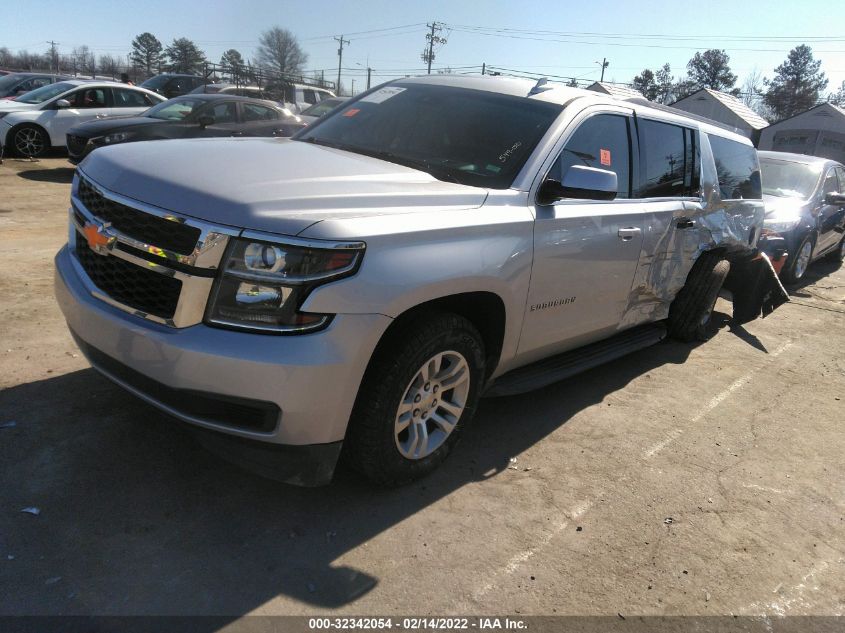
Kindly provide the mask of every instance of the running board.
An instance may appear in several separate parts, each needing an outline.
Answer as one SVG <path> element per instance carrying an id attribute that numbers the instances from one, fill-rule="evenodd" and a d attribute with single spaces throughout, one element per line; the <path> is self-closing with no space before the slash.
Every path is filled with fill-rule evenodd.
<path id="1" fill-rule="evenodd" d="M 485 391 L 484 396 L 508 396 L 524 393 L 544 387 L 657 343 L 667 336 L 666 327 L 662 324 L 651 324 L 637 327 L 601 341 L 557 355 L 511 371 L 501 376 Z"/>

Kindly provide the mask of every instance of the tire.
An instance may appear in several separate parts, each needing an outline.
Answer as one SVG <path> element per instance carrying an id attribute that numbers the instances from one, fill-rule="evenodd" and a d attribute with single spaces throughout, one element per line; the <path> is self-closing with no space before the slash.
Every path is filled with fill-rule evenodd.
<path id="1" fill-rule="evenodd" d="M 796 284 L 803 278 L 812 260 L 812 253 L 814 242 L 812 235 L 807 235 L 801 242 L 794 255 L 790 253 L 785 267 L 782 272 L 781 279 L 786 284 Z M 809 259 L 802 263 L 802 253 L 809 247 Z"/>
<path id="2" fill-rule="evenodd" d="M 705 341 L 712 337 L 714 330 L 712 320 L 713 310 L 720 291 L 730 270 L 730 263 L 718 253 L 707 252 L 702 254 L 694 264 L 683 287 L 671 305 L 668 322 L 670 336 L 685 342 Z"/>
<path id="3" fill-rule="evenodd" d="M 30 124 L 25 124 L 17 127 L 10 131 L 9 136 L 12 140 L 9 144 L 19 156 L 26 158 L 37 158 L 44 155 L 50 148 L 50 142 L 49 137 L 45 130 L 39 126 Z"/>
<path id="4" fill-rule="evenodd" d="M 373 483 L 383 486 L 396 486 L 427 476 L 445 460 L 474 414 L 485 374 L 485 355 L 482 337 L 470 321 L 453 313 L 426 312 L 418 316 L 380 348 L 367 371 L 358 394 L 343 449 L 345 462 Z M 422 449 L 424 439 L 427 447 Z"/>

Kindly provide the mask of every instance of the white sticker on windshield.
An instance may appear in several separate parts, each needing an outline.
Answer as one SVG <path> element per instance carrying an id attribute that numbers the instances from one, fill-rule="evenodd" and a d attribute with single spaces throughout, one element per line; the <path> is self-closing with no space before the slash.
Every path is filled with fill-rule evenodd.
<path id="1" fill-rule="evenodd" d="M 384 87 L 360 99 L 360 102 L 382 103 L 388 99 L 406 90 L 405 88 L 397 87 Z"/>

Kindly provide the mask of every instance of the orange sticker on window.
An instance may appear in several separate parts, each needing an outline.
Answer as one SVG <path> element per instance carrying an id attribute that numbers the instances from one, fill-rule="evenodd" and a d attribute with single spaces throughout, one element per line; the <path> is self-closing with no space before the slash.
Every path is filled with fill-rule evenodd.
<path id="1" fill-rule="evenodd" d="M 356 114 L 360 112 L 360 109 L 354 109 L 354 108 L 347 111 L 342 115 L 345 117 L 352 117 L 356 115 Z"/>
<path id="2" fill-rule="evenodd" d="M 610 150 L 604 149 L 600 149 L 600 161 L 601 165 L 607 166 L 611 166 L 611 154 Z"/>

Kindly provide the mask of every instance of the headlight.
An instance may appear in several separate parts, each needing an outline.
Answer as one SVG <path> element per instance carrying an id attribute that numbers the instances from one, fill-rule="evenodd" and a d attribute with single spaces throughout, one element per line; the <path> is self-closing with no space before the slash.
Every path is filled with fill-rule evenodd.
<path id="1" fill-rule="evenodd" d="M 327 325 L 332 315 L 299 312 L 308 295 L 316 286 L 354 274 L 359 266 L 364 248 L 364 243 L 323 244 L 318 242 L 298 244 L 291 244 L 254 239 L 233 239 L 225 255 L 223 268 L 212 292 L 205 319 L 207 324 L 268 333 L 292 334 L 318 330 Z"/>
<path id="2" fill-rule="evenodd" d="M 769 220 L 765 220 L 763 228 L 775 233 L 782 233 L 790 231 L 796 227 L 800 221 L 800 219 L 793 220 L 785 221 Z"/>
<path id="3" fill-rule="evenodd" d="M 91 139 L 96 144 L 106 145 L 124 142 L 131 138 L 135 135 L 130 132 L 118 132 L 106 135 L 97 139 Z"/>

